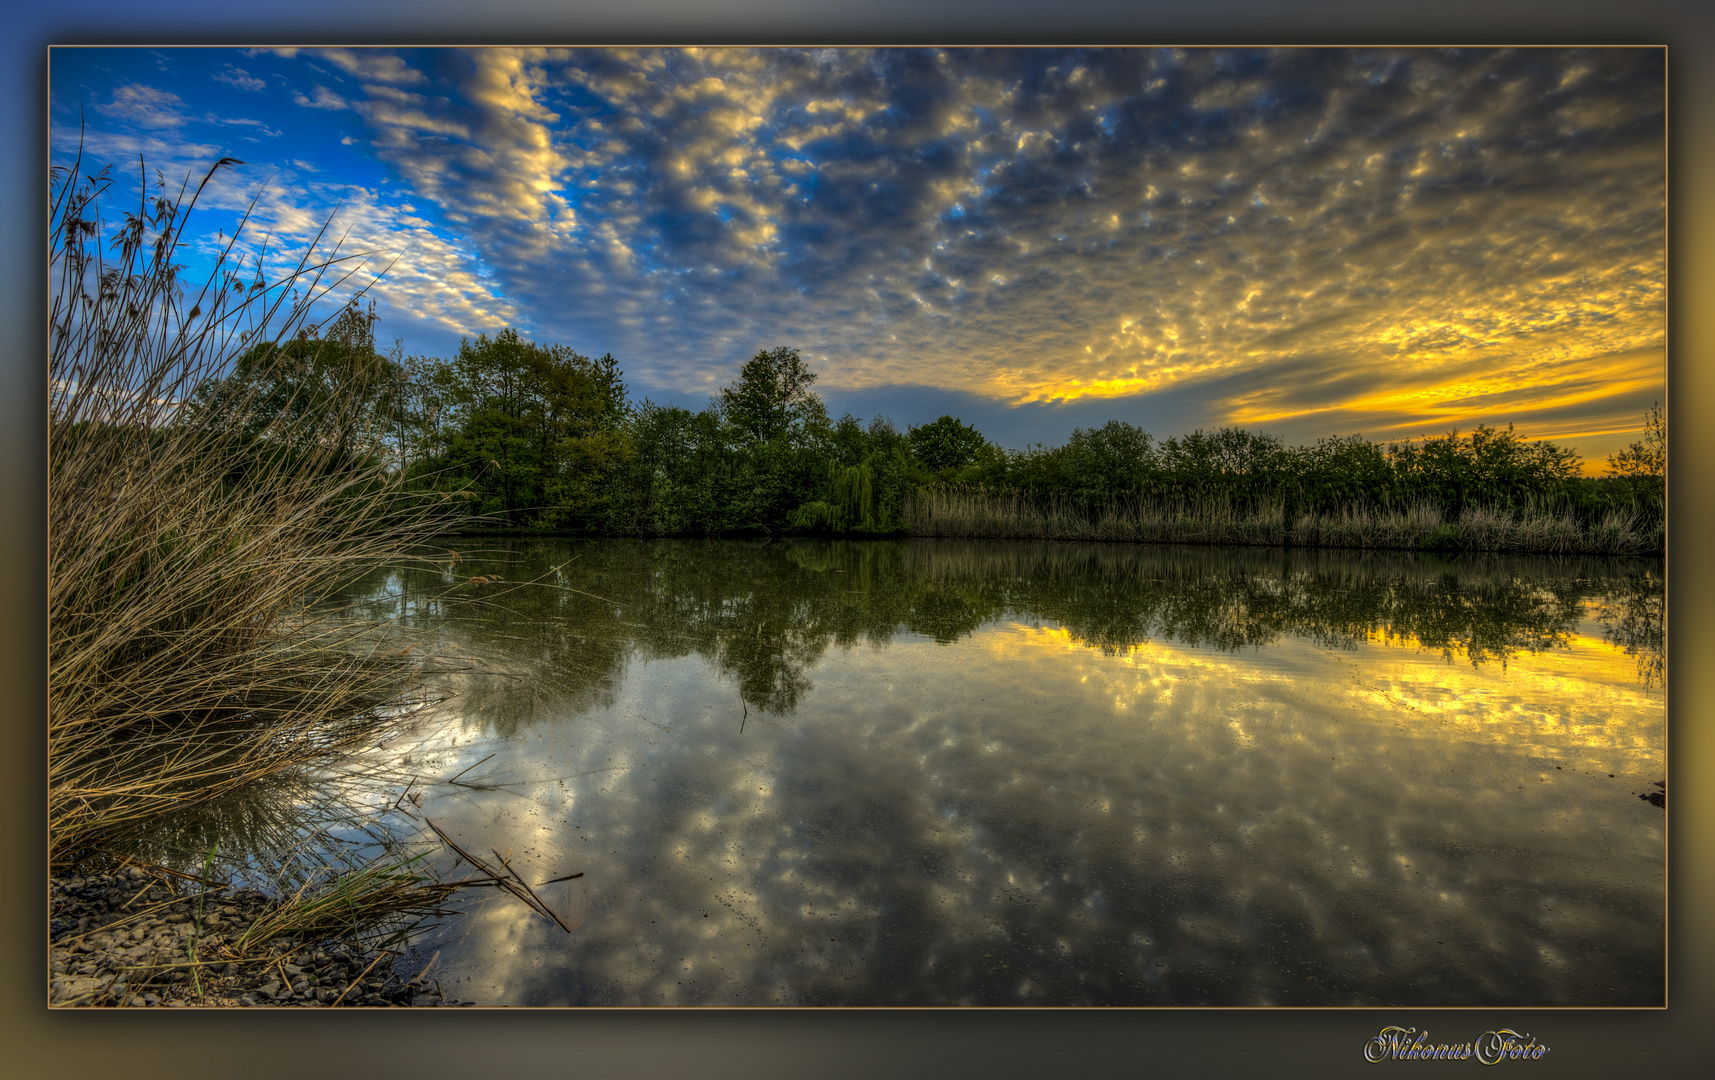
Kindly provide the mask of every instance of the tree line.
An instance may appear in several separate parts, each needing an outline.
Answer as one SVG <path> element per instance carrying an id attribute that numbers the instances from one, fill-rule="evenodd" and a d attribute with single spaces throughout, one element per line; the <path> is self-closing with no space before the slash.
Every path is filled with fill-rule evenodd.
<path id="1" fill-rule="evenodd" d="M 901 430 L 884 417 L 832 419 L 813 388 L 817 375 L 790 346 L 760 351 L 699 411 L 632 398 L 615 357 L 590 358 L 563 345 L 534 343 L 512 329 L 463 339 L 451 360 L 375 350 L 372 314 L 351 305 L 317 332 L 249 349 L 225 379 L 203 386 L 192 407 L 217 412 L 242 400 L 238 417 L 261 452 L 276 453 L 303 439 L 337 440 L 343 454 L 384 457 L 413 484 L 444 499 L 449 528 L 590 535 L 897 534 L 905 531 L 901 511 L 910 493 L 939 485 L 1010 492 L 1067 503 L 1094 515 L 1120 504 L 1224 503 L 1243 510 L 1278 505 L 1290 516 L 1433 503 L 1452 519 L 1469 507 L 1570 510 L 1586 521 L 1618 508 L 1655 522 L 1665 513 L 1665 423 L 1659 406 L 1648 414 L 1645 438 L 1610 459 L 1607 476 L 1583 477 L 1575 451 L 1495 426 L 1385 444 L 1345 435 L 1295 447 L 1272 435 L 1234 427 L 1158 439 L 1124 420 L 1075 430 L 1063 445 L 1006 451 L 952 415 Z M 293 423 L 295 415 L 329 415 L 317 402 L 343 394 L 338 430 L 302 432 Z"/>

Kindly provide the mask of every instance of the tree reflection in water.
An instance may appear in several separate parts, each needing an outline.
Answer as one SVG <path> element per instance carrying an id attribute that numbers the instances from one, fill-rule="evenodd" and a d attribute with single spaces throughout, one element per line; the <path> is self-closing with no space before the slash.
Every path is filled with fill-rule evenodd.
<path id="1" fill-rule="evenodd" d="M 1664 579 L 1658 567 L 1632 568 L 1604 582 L 1599 593 L 1598 618 L 1603 627 L 1605 639 L 1636 659 L 1639 678 L 1647 687 L 1660 687 L 1665 677 L 1665 635 L 1664 630 L 1665 596 Z"/>
<path id="2" fill-rule="evenodd" d="M 1640 681 L 1658 686 L 1663 672 L 1663 579 L 1658 560 L 1464 555 L 1456 559 L 1396 552 L 971 541 L 509 541 L 469 550 L 447 571 L 401 570 L 360 583 L 365 614 L 426 628 L 462 630 L 497 664 L 517 668 L 514 676 L 471 687 L 464 708 L 506 736 L 528 721 L 545 698 L 576 709 L 607 705 L 630 656 L 651 660 L 699 654 L 733 679 L 745 709 L 786 716 L 814 686 L 806 674 L 831 646 L 882 645 L 904 633 L 951 644 L 996 620 L 1054 620 L 1077 642 L 1113 654 L 1157 640 L 1226 651 L 1263 648 L 1292 636 L 1343 649 L 1377 638 L 1427 649 L 1479 666 L 1565 646 L 1591 605 L 1608 641 L 1638 659 Z M 494 579 L 463 586 L 463 602 L 430 601 L 463 578 Z"/>

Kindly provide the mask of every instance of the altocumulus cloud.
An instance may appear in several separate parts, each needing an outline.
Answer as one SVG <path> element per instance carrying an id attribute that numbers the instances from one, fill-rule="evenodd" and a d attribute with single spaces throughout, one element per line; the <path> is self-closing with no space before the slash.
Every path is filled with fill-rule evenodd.
<path id="1" fill-rule="evenodd" d="M 446 326 L 469 311 L 471 332 L 505 321 L 589 352 L 613 351 L 644 389 L 691 397 L 714 390 L 758 347 L 800 347 L 832 396 L 925 385 L 1003 406 L 1125 416 L 1144 402 L 1173 402 L 1180 421 L 1235 423 L 1304 436 L 1359 430 L 1384 438 L 1494 418 L 1565 438 L 1627 429 L 1662 382 L 1665 252 L 1664 59 L 1657 49 L 1370 50 L 534 49 L 276 51 L 246 58 L 245 79 L 281 79 L 304 112 L 347 106 L 364 130 L 341 129 L 406 189 L 390 211 L 375 184 L 377 230 L 396 229 L 425 260 L 420 281 L 384 283 L 388 304 Z M 156 129 L 178 114 L 170 93 L 130 84 L 113 88 L 107 110 Z M 468 281 L 454 276 L 459 251 L 479 257 Z M 198 61 L 233 82 L 225 56 Z M 291 136 L 290 158 L 320 153 Z M 454 299 L 431 300 L 434 281 L 445 281 Z"/>
<path id="2" fill-rule="evenodd" d="M 130 84 L 114 88 L 110 101 L 97 106 L 97 110 L 102 114 L 132 126 L 151 129 L 178 128 L 184 121 L 181 111 L 182 102 L 177 95 L 143 85 Z"/>

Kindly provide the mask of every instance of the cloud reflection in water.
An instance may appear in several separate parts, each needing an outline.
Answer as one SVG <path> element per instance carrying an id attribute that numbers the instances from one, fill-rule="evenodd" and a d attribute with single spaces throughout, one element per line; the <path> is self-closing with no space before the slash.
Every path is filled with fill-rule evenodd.
<path id="1" fill-rule="evenodd" d="M 1664 772 L 1662 700 L 1593 621 L 1600 568 L 1547 569 L 1522 562 L 1463 568 L 1403 558 L 1347 572 L 1352 593 L 1421 575 L 1467 614 L 1464 651 L 1379 627 L 1334 643 L 1298 628 L 1265 636 L 1239 616 L 1235 642 L 1190 644 L 1166 635 L 1100 646 L 1072 624 L 1014 609 L 958 633 L 898 631 L 836 640 L 800 621 L 794 705 L 770 711 L 734 691 L 740 625 L 706 639 L 693 619 L 650 630 L 645 598 L 611 577 L 588 590 L 619 599 L 638 628 L 600 700 L 509 690 L 487 700 L 445 774 L 498 750 L 482 771 L 511 785 L 500 791 L 444 794 L 424 812 L 479 823 L 494 813 L 587 878 L 587 920 L 569 937 L 503 896 L 441 930 L 442 978 L 460 977 L 458 996 L 512 1004 L 1660 1004 L 1664 987 L 1663 818 L 1630 794 Z M 813 623 L 822 600 L 861 592 L 855 570 L 749 545 L 691 545 L 712 576 L 660 586 L 711 611 L 724 587 L 729 611 L 763 592 Z M 1211 553 L 1180 580 L 1287 597 L 1339 560 L 1274 553 L 1274 578 L 1254 564 L 1260 553 Z M 903 577 L 868 567 L 878 604 L 895 603 L 931 578 L 919 553 Z M 1131 551 L 1108 568 L 1171 577 L 1172 553 Z M 1487 583 L 1526 582 L 1528 603 L 1503 606 Z M 507 700 L 533 702 L 528 723 L 495 726 Z M 588 545 L 591 563 L 605 550 L 649 563 L 647 547 Z M 649 644 L 655 630 L 701 645 L 672 652 Z M 978 575 L 962 570 L 964 590 L 968 608 L 982 609 Z M 982 545 L 942 545 L 940 553 L 982 563 Z"/>

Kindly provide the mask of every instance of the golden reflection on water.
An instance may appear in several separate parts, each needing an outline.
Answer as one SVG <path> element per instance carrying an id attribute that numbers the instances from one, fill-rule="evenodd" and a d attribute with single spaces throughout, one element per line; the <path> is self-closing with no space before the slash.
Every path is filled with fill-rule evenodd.
<path id="1" fill-rule="evenodd" d="M 1662 772 L 1665 723 L 1661 695 L 1638 686 L 1635 662 L 1600 639 L 1586 634 L 1569 635 L 1565 647 L 1516 657 L 1507 666 L 1462 664 L 1413 636 L 1374 632 L 1369 637 L 1367 655 L 1331 653 L 1288 671 L 1258 661 L 1254 653 L 1234 656 L 1148 641 L 1111 656 L 1081 643 L 1063 627 L 1010 623 L 1006 633 L 986 637 L 992 681 L 1048 652 L 1054 659 L 1032 668 L 1038 679 L 1052 678 L 1053 666 L 1069 660 L 1083 685 L 1097 679 L 1115 712 L 1144 711 L 1171 705 L 1177 684 L 1220 679 L 1230 685 L 1256 686 L 1261 692 L 1332 705 L 1327 719 L 1372 724 L 1384 733 L 1413 725 L 1432 725 L 1434 739 L 1476 739 L 1504 745 L 1516 755 L 1566 761 L 1575 748 L 1589 750 L 1570 759 L 1581 766 L 1642 774 Z"/>

